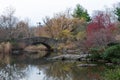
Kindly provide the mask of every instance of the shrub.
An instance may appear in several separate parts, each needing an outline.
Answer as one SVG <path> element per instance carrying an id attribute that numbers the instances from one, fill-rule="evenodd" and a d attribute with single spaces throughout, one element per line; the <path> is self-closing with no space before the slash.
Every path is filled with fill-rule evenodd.
<path id="1" fill-rule="evenodd" d="M 102 54 L 102 58 L 109 61 L 113 62 L 118 63 L 120 62 L 120 45 L 114 45 L 116 46 L 112 46 L 106 49 L 104 53 Z"/>
<path id="2" fill-rule="evenodd" d="M 106 71 L 104 75 L 103 80 L 120 80 L 120 68 L 114 68 L 116 69 L 111 69 Z"/>
<path id="3" fill-rule="evenodd" d="M 91 48 L 89 51 L 89 53 L 92 55 L 88 57 L 93 60 L 97 60 L 101 59 L 101 53 L 103 53 L 104 49 L 102 48 Z"/>
<path id="4" fill-rule="evenodd" d="M 109 46 L 119 45 L 120 43 L 112 42 L 106 45 L 108 46 L 111 47 Z"/>

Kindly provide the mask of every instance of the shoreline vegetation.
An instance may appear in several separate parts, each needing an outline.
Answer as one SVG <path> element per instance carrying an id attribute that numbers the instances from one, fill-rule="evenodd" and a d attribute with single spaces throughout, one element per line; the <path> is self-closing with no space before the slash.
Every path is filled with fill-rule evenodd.
<path id="1" fill-rule="evenodd" d="M 120 45 L 118 44 L 119 45 L 115 45 L 111 47 L 110 47 L 107 49 L 101 52 L 102 51 L 98 48 L 93 49 L 95 48 L 93 48 L 89 51 L 87 53 L 82 51 L 81 52 L 79 48 L 70 48 L 72 49 L 68 48 L 61 48 L 61 49 L 59 48 L 54 51 L 53 49 L 53 52 L 59 52 L 62 53 L 51 57 L 48 56 L 47 60 L 64 60 L 62 61 L 66 60 L 70 60 L 83 61 L 92 62 L 90 61 L 95 62 L 101 62 L 115 64 L 120 64 L 119 61 L 119 56 L 118 59 L 117 59 L 118 53 L 119 54 L 117 50 L 115 51 L 113 50 L 116 49 L 117 48 L 119 50 Z M 29 53 L 34 54 L 36 54 L 40 52 L 41 51 L 47 51 L 47 48 L 45 46 L 41 45 L 33 46 L 29 46 L 22 50 L 20 49 L 15 50 L 17 51 L 13 51 L 15 46 L 13 47 L 11 43 L 9 42 L 4 42 L 0 44 L 0 55 L 6 56 L 7 54 L 7 56 L 10 55 L 23 55 L 20 53 L 24 52 L 22 53 L 28 53 L 29 56 Z M 111 61 L 110 59 L 107 60 L 107 55 L 108 57 L 109 58 L 111 57 Z M 110 48 L 114 47 L 116 48 L 112 48 L 114 49 L 112 50 Z M 114 54 L 113 54 L 113 57 L 112 55 L 113 52 Z M 116 53 L 117 55 L 114 55 Z M 108 53 L 110 52 L 111 52 L 112 53 Z M 44 53 L 43 55 L 45 55 Z M 115 56 L 116 56 L 115 58 L 114 56 Z M 113 58 L 113 62 L 112 60 Z M 110 51 L 109 50 L 110 49 Z"/>

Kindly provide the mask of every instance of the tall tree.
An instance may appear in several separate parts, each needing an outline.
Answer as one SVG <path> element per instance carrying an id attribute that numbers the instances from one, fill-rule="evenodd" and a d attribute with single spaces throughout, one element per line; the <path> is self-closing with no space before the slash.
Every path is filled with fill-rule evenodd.
<path id="1" fill-rule="evenodd" d="M 77 4 L 75 10 L 74 8 L 73 17 L 78 18 L 82 20 L 82 19 L 88 22 L 91 20 L 89 15 L 86 9 L 85 9 L 79 4 Z"/>
<path id="2" fill-rule="evenodd" d="M 116 6 L 114 12 L 117 17 L 118 21 L 120 21 L 120 3 L 118 3 L 117 8 Z"/>
<path id="3" fill-rule="evenodd" d="M 3 36 L 4 34 L 4 38 L 4 39 L 9 40 L 11 40 L 13 38 L 13 34 L 14 30 L 13 28 L 14 28 L 18 20 L 14 15 L 15 9 L 14 9 L 10 7 L 8 9 L 7 7 L 3 15 L 0 16 L 0 25 L 1 31 L 5 32 L 3 34 L 3 35 L 0 36 Z"/>
<path id="4" fill-rule="evenodd" d="M 80 19 L 76 18 L 71 18 L 71 16 L 70 18 L 71 14 L 68 15 L 68 13 L 59 13 L 57 14 L 52 18 L 51 19 L 47 17 L 44 19 L 44 25 L 43 25 L 46 30 L 47 35 L 49 35 L 49 37 L 54 38 L 58 39 L 56 38 L 63 39 L 72 40 L 74 35 L 74 37 L 80 32 L 78 31 L 83 31 L 85 27 L 84 28 L 84 23 L 82 23 Z M 43 26 L 42 28 L 40 28 L 42 31 Z"/>

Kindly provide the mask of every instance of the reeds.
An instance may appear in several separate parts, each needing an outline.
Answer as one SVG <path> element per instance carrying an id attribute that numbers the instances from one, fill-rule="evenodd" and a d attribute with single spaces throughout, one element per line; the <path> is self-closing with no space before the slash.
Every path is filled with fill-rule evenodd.
<path id="1" fill-rule="evenodd" d="M 0 54 L 7 55 L 11 53 L 12 46 L 10 42 L 2 42 L 0 45 Z"/>

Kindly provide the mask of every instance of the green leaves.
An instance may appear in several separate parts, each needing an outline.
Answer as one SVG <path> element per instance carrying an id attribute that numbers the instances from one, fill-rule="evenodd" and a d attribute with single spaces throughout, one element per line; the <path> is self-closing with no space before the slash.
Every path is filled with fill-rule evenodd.
<path id="1" fill-rule="evenodd" d="M 115 14 L 118 18 L 117 18 L 119 22 L 120 20 L 120 3 L 117 4 L 119 5 L 115 8 L 114 12 Z"/>
<path id="2" fill-rule="evenodd" d="M 86 10 L 79 4 L 77 4 L 75 10 L 74 8 L 73 17 L 78 18 L 84 20 L 88 22 L 91 20 L 89 15 L 87 11 L 88 10 Z"/>
<path id="3" fill-rule="evenodd" d="M 111 69 L 107 71 L 104 75 L 103 80 L 120 80 L 120 68 L 116 67 L 115 69 Z"/>
<path id="4" fill-rule="evenodd" d="M 105 50 L 106 51 L 102 54 L 102 58 L 109 61 L 113 62 L 118 63 L 120 62 L 120 45 L 114 45 L 116 46 L 112 46 Z"/>

